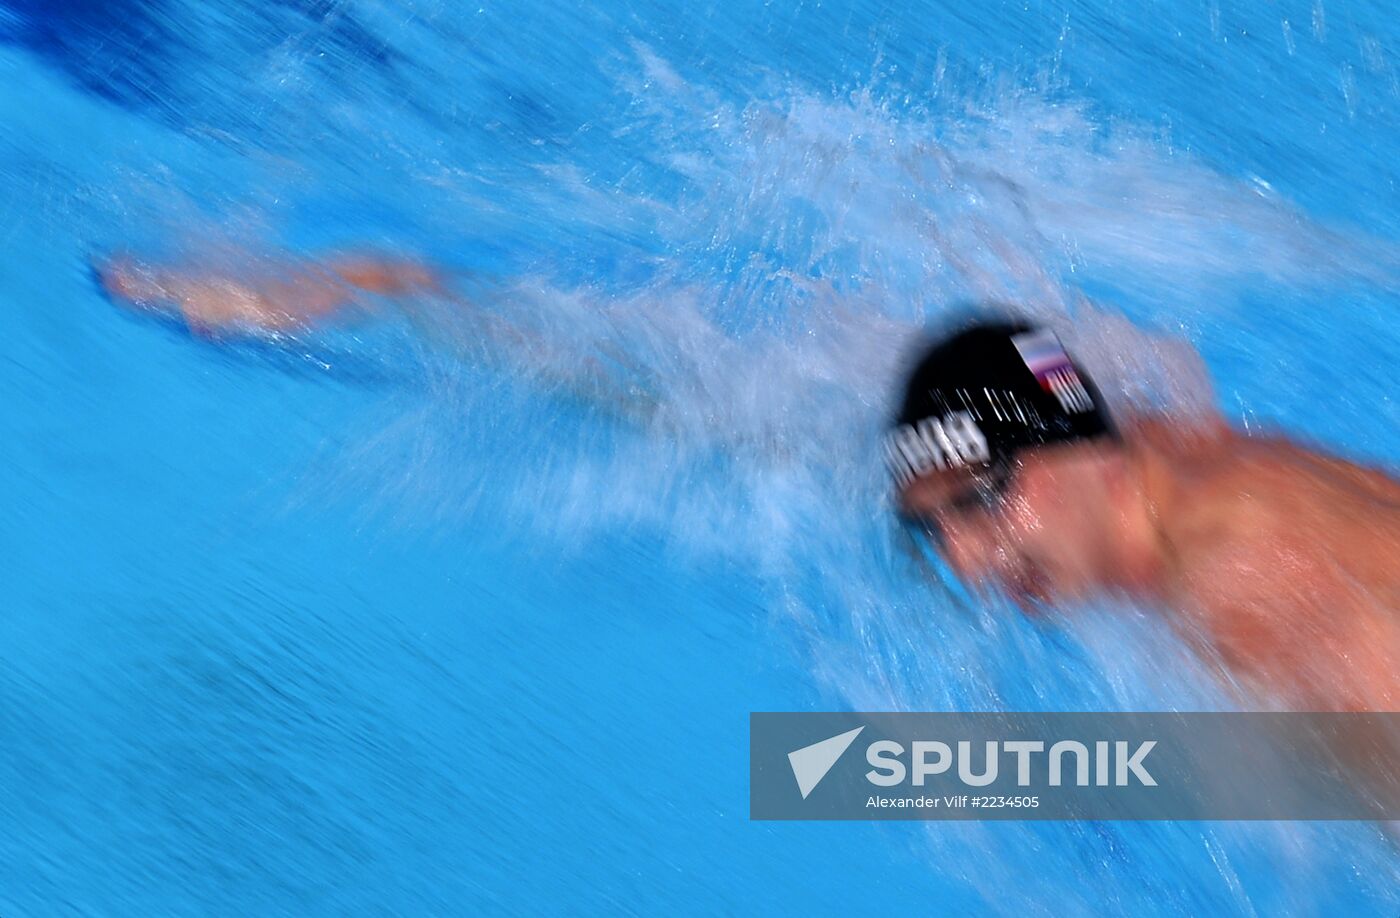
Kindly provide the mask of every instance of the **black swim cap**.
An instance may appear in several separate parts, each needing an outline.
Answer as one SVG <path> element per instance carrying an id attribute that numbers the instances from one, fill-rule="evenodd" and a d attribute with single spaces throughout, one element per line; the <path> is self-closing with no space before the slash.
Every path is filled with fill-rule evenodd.
<path id="1" fill-rule="evenodd" d="M 1008 467 L 1018 451 L 1031 447 L 1115 434 L 1098 390 L 1067 356 L 1054 332 L 1019 321 L 980 322 L 934 343 L 921 357 L 910 375 L 903 401 L 885 442 L 887 460 L 900 488 L 932 470 L 954 467 Z"/>

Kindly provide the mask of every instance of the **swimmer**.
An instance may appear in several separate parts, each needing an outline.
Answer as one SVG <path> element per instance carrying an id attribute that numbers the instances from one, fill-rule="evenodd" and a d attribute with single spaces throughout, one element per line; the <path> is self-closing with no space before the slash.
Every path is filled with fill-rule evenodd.
<path id="1" fill-rule="evenodd" d="M 1096 388 L 1049 331 L 1013 321 L 978 323 L 930 347 L 914 370 L 886 447 L 901 513 L 965 583 L 998 586 L 1027 609 L 1114 593 L 1171 611 L 1179 629 L 1253 697 L 1267 697 L 1295 710 L 1396 710 L 1400 700 L 1400 484 L 1385 474 L 1281 440 L 1242 436 L 1222 423 L 1185 426 L 1166 418 L 1111 419 Z M 301 264 L 237 280 L 222 275 L 152 267 L 120 257 L 95 267 L 102 287 L 120 303 L 181 315 L 197 332 L 211 335 L 248 328 L 292 330 L 344 314 L 366 293 L 389 297 L 446 294 L 441 273 L 411 261 L 365 255 Z M 484 309 L 472 309 L 470 329 L 521 364 L 541 361 L 536 337 Z M 575 360 L 565 383 L 595 402 L 642 405 L 627 413 L 645 419 L 649 398 L 617 388 L 605 371 Z"/>
<path id="2" fill-rule="evenodd" d="M 966 583 L 997 585 L 1026 608 L 1117 593 L 1171 611 L 1184 636 L 1219 661 L 1250 696 L 1269 697 L 1294 710 L 1391 711 L 1400 703 L 1400 483 L 1382 473 L 1281 440 L 1240 436 L 1221 422 L 1187 428 L 1160 417 L 1113 422 L 1092 382 L 1070 359 L 1052 332 L 1019 322 L 981 322 L 941 340 L 925 352 L 912 373 L 886 447 L 901 513 L 930 540 L 955 574 Z"/>

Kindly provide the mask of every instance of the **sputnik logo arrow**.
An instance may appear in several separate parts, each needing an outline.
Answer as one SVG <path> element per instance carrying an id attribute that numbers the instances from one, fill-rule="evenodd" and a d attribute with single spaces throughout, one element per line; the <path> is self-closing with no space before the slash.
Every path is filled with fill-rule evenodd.
<path id="1" fill-rule="evenodd" d="M 804 801 L 811 792 L 822 780 L 863 730 L 863 726 L 829 738 L 788 753 L 788 759 Z"/>

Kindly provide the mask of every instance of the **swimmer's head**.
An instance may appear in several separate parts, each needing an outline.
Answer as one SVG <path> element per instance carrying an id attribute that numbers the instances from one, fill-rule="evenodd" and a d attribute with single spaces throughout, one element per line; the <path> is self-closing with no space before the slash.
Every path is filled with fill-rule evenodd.
<path id="1" fill-rule="evenodd" d="M 1071 360 L 1052 331 L 1023 322 L 1004 320 L 975 323 L 933 343 L 923 352 L 908 379 L 901 405 L 885 443 L 890 470 L 901 488 L 929 472 L 951 469 L 1005 469 L 1026 449 L 1055 443 L 1074 442 L 1113 435 L 1113 427 L 1094 384 Z"/>
<path id="2" fill-rule="evenodd" d="M 980 321 L 936 341 L 923 352 L 909 376 L 902 401 L 885 443 L 886 457 L 897 488 L 901 511 L 937 535 L 941 551 L 961 577 L 999 582 L 1018 598 L 1046 599 L 1082 595 L 1113 577 L 1104 540 L 1111 538 L 1114 500 L 1123 480 L 1123 451 L 1097 388 L 1068 355 L 1053 332 L 1025 321 Z"/>

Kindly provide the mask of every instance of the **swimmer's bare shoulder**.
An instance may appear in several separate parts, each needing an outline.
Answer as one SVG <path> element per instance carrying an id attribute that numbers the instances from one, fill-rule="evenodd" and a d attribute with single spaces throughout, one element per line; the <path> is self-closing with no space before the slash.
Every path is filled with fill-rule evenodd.
<path id="1" fill-rule="evenodd" d="M 1170 506 L 1162 517 L 1174 569 L 1169 579 L 1174 605 L 1243 681 L 1283 692 L 1296 707 L 1331 709 L 1393 709 L 1400 697 L 1400 485 L 1387 474 L 1277 438 L 1248 437 L 1221 427 L 1204 436 L 1169 442 L 1160 427 L 1142 440 L 1154 461 L 1176 463 L 1180 488 L 1166 499 Z"/>

